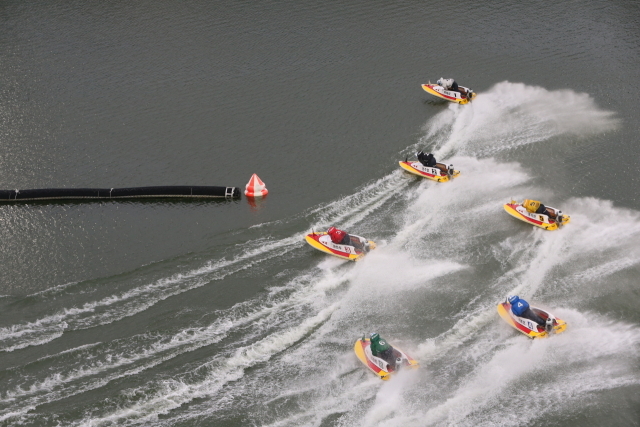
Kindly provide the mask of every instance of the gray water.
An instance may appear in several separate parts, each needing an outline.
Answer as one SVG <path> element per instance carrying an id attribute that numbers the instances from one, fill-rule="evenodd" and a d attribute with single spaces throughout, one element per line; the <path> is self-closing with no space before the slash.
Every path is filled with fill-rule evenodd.
<path id="1" fill-rule="evenodd" d="M 31 203 L 0 206 L 0 425 L 48 426 L 399 426 L 640 425 L 639 211 L 640 3 L 634 1 L 550 2 L 242 2 L 99 2 L 26 2 L 0 1 L 0 188 L 109 187 L 160 185 L 244 185 L 255 172 L 266 182 L 270 195 L 255 206 L 242 201 Z M 568 331 L 546 340 L 530 341 L 500 320 L 495 304 L 513 292 L 567 320 Z M 356 338 L 375 330 L 419 360 L 421 368 L 382 382 L 362 366 L 351 351 Z M 328 257 L 303 243 L 305 233 L 335 225 L 378 242 L 378 248 L 356 265 Z M 571 223 L 555 233 L 533 228 L 506 215 L 502 203 L 527 197 L 538 199 L 571 215 Z M 396 163 L 422 148 L 462 171 L 460 178 L 445 184 L 423 181 L 401 171 Z M 449 76 L 479 93 L 474 103 L 459 107 L 422 92 L 419 84 Z"/>

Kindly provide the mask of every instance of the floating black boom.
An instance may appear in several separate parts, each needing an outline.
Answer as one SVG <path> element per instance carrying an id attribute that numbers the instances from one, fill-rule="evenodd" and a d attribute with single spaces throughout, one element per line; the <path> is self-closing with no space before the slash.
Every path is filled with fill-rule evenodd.
<path id="1" fill-rule="evenodd" d="M 95 199 L 113 199 L 150 198 L 220 198 L 233 199 L 240 198 L 240 190 L 236 187 L 206 186 L 155 186 L 153 187 L 111 188 L 87 188 L 69 189 L 65 188 L 49 189 L 5 190 L 0 190 L 0 202 L 43 200 Z"/>

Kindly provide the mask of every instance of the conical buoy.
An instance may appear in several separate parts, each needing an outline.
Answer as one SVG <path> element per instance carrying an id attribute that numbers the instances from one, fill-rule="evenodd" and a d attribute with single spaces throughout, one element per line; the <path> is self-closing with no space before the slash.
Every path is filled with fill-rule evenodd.
<path id="1" fill-rule="evenodd" d="M 263 197 L 267 195 L 268 191 L 263 181 L 254 173 L 245 188 L 245 196 L 250 197 Z"/>

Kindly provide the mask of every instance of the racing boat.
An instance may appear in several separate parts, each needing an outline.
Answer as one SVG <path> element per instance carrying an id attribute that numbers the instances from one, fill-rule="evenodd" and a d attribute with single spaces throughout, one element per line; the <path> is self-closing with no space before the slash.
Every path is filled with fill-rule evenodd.
<path id="1" fill-rule="evenodd" d="M 313 247 L 323 252 L 348 260 L 355 261 L 361 258 L 371 250 L 376 248 L 376 244 L 374 242 L 353 234 L 349 234 L 352 245 L 337 244 L 332 241 L 330 236 L 325 232 L 313 232 L 305 236 L 305 241 Z"/>
<path id="2" fill-rule="evenodd" d="M 543 338 L 553 334 L 558 334 L 562 332 L 566 329 L 567 325 L 565 321 L 556 317 L 550 313 L 537 307 L 530 306 L 530 309 L 533 311 L 545 321 L 545 326 L 541 326 L 529 319 L 517 316 L 511 311 L 511 304 L 507 301 L 501 303 L 497 305 L 497 310 L 502 319 L 517 330 L 531 338 Z"/>
<path id="3" fill-rule="evenodd" d="M 458 85 L 459 91 L 450 90 L 446 90 L 443 86 L 437 84 L 433 84 L 429 82 L 428 84 L 422 84 L 422 88 L 428 93 L 437 97 L 453 102 L 460 104 L 467 104 L 476 97 L 476 93 L 471 90 L 471 89 Z"/>
<path id="4" fill-rule="evenodd" d="M 405 161 L 400 161 L 399 164 L 401 168 L 412 174 L 439 182 L 446 182 L 460 175 L 460 171 L 454 170 L 453 165 L 446 166 L 444 163 L 436 163 L 436 167 L 429 167 L 425 166 L 419 161 L 408 161 L 405 158 Z"/>
<path id="5" fill-rule="evenodd" d="M 559 209 L 546 206 L 547 211 L 551 213 L 551 216 L 545 214 L 531 213 L 521 204 L 513 200 L 503 206 L 505 211 L 514 217 L 530 224 L 550 231 L 555 230 L 564 225 L 570 222 L 570 217 L 567 215 L 563 215 Z"/>
<path id="6" fill-rule="evenodd" d="M 419 367 L 418 362 L 414 360 L 401 350 L 393 345 L 393 359 L 389 361 L 383 359 L 379 357 L 373 356 L 370 347 L 370 339 L 363 337 L 355 342 L 354 351 L 359 360 L 372 371 L 382 380 L 386 380 L 390 379 L 391 375 L 397 372 L 401 369 L 415 369 Z"/>

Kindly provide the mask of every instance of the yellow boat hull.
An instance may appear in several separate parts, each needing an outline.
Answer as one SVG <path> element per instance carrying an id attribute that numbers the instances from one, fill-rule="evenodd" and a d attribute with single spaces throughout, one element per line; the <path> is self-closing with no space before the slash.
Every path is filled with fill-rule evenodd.
<path id="1" fill-rule="evenodd" d="M 354 345 L 354 351 L 357 357 L 362 363 L 382 380 L 389 380 L 396 371 L 392 370 L 388 366 L 384 366 L 381 359 L 372 357 L 370 358 L 367 353 L 367 349 L 371 344 L 369 339 L 358 339 Z M 405 353 L 394 345 L 393 348 L 403 356 L 405 360 L 405 365 L 402 366 L 402 369 L 415 369 L 419 367 L 419 363 L 415 360 L 411 358 Z"/>
<path id="2" fill-rule="evenodd" d="M 506 212 L 515 218 L 532 225 L 549 231 L 557 230 L 559 226 L 558 222 L 551 219 L 546 215 L 530 213 L 521 205 L 514 201 L 512 201 L 503 206 Z M 570 221 L 570 217 L 567 215 L 562 215 L 562 223 L 559 225 L 567 225 Z"/>
<path id="3" fill-rule="evenodd" d="M 458 92 L 454 91 L 450 91 L 444 90 L 441 86 L 433 84 L 423 84 L 422 87 L 427 93 L 445 100 L 463 105 L 469 103 L 469 99 L 463 96 Z M 471 94 L 471 100 L 475 99 L 477 93 L 473 92 Z"/>
<path id="4" fill-rule="evenodd" d="M 400 161 L 399 164 L 401 168 L 410 173 L 418 176 L 438 182 L 446 182 L 451 180 L 449 176 L 440 174 L 441 171 L 437 168 L 431 168 L 422 166 L 419 162 Z M 452 178 L 456 178 L 460 175 L 460 171 L 456 170 L 455 169 Z"/>
<path id="5" fill-rule="evenodd" d="M 534 324 L 532 329 L 532 322 L 525 319 L 523 323 L 518 322 L 510 312 L 511 307 L 508 302 L 498 303 L 497 310 L 503 320 L 515 329 L 532 339 L 539 338 L 545 338 L 549 336 L 549 333 L 545 331 L 538 331 Z M 557 324 L 553 326 L 552 333 L 557 334 L 564 332 L 567 328 L 567 324 L 563 319 L 555 318 Z M 537 309 L 537 310 L 541 311 L 543 310 Z M 527 322 L 530 325 L 526 325 Z"/>
<path id="6" fill-rule="evenodd" d="M 309 245 L 318 250 L 345 260 L 356 261 L 364 257 L 367 253 L 363 252 L 357 253 L 354 247 L 345 245 L 338 245 L 334 244 L 328 239 L 322 239 L 322 236 L 327 236 L 327 232 L 314 232 L 305 236 L 305 240 Z M 370 251 L 376 248 L 375 242 L 368 240 Z"/>

